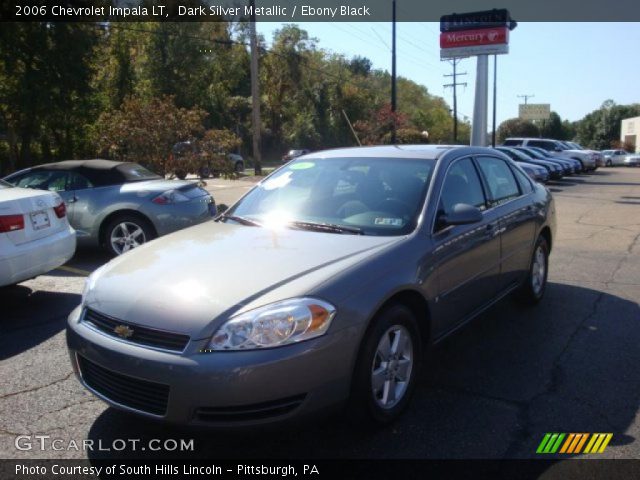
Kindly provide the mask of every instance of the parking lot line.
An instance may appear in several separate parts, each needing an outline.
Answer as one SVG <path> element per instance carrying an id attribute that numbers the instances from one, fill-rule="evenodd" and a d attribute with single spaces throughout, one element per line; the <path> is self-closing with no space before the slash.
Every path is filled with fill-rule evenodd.
<path id="1" fill-rule="evenodd" d="M 78 275 L 87 276 L 91 274 L 91 272 L 86 270 L 80 269 L 64 265 L 59 267 L 58 266 L 57 270 L 62 270 L 71 273 L 73 273 Z"/>

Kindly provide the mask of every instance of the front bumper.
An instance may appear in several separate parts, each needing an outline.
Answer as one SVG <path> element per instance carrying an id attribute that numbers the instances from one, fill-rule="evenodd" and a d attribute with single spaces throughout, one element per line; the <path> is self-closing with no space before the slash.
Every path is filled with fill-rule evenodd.
<path id="1" fill-rule="evenodd" d="M 356 351 L 356 335 L 342 332 L 279 348 L 251 351 L 200 353 L 207 340 L 191 340 L 182 353 L 169 352 L 131 344 L 97 331 L 79 320 L 82 311 L 79 306 L 68 318 L 67 343 L 75 373 L 82 384 L 93 393 L 114 407 L 167 422 L 186 425 L 232 427 L 284 422 L 341 404 L 348 397 L 353 358 Z M 104 381 L 117 383 L 120 375 L 132 379 L 122 388 L 136 400 L 132 402 L 116 401 L 110 391 L 92 386 L 89 368 L 83 371 L 82 364 L 87 361 L 98 369 L 98 375 L 115 376 Z M 140 383 L 140 389 L 145 390 L 145 382 L 167 387 L 166 410 L 162 412 L 140 406 L 140 392 L 131 391 L 131 381 Z"/>

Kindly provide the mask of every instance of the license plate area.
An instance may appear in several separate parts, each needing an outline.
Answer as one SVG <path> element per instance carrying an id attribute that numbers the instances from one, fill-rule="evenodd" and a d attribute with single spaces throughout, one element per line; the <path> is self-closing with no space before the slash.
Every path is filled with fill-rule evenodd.
<path id="1" fill-rule="evenodd" d="M 43 210 L 30 213 L 30 217 L 31 223 L 33 230 L 38 231 L 47 228 L 51 225 L 49 216 L 47 212 Z"/>

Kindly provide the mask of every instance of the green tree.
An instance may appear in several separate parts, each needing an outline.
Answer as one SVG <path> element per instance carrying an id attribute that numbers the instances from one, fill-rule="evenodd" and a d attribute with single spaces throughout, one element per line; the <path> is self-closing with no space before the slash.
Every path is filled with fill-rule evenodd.
<path id="1" fill-rule="evenodd" d="M 203 134 L 203 122 L 207 113 L 197 108 L 189 109 L 176 107 L 173 97 L 166 96 L 147 100 L 136 98 L 126 99 L 119 110 L 104 112 L 95 124 L 94 137 L 97 149 L 108 156 L 119 160 L 137 162 L 161 174 L 169 173 L 176 167 L 172 160 L 171 154 L 173 147 L 177 142 L 190 139 Z"/>
<path id="2" fill-rule="evenodd" d="M 91 82 L 94 71 L 95 49 L 100 34 L 93 24 L 24 22 L 26 23 L 4 23 L 0 31 L 0 118 L 6 129 L 9 146 L 5 172 L 30 165 L 41 160 L 68 158 L 87 153 L 86 128 L 94 114 L 94 100 Z"/>
<path id="3" fill-rule="evenodd" d="M 621 122 L 624 119 L 640 115 L 640 104 L 620 105 L 615 104 L 612 100 L 606 100 L 599 109 L 595 110 L 587 115 L 577 123 L 576 134 L 579 143 L 586 147 L 601 150 L 611 148 L 619 141 Z"/>
<path id="4" fill-rule="evenodd" d="M 506 138 L 513 137 L 540 137 L 540 130 L 536 125 L 529 121 L 523 120 L 519 118 L 513 118 L 503 121 L 499 126 L 497 132 L 497 139 L 498 143 L 503 143 Z"/>
<path id="5" fill-rule="evenodd" d="M 540 127 L 540 133 L 542 137 L 560 140 L 569 140 L 571 137 L 565 127 L 560 116 L 556 112 L 552 111 L 550 115 L 549 119 L 543 121 Z"/>

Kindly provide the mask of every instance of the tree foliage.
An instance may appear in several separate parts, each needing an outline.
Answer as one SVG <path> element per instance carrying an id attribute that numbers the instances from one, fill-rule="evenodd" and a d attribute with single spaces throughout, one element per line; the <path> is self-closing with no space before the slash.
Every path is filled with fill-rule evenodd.
<path id="1" fill-rule="evenodd" d="M 45 161 L 103 156 L 142 162 L 162 172 L 172 168 L 168 155 L 174 142 L 190 140 L 206 146 L 213 141 L 203 132 L 222 132 L 215 140 L 228 146 L 215 146 L 245 153 L 251 152 L 251 112 L 249 55 L 246 23 L 212 22 L 123 22 L 107 24 L 60 23 L 5 23 L 0 31 L 0 167 L 3 173 Z M 357 126 L 366 143 L 389 143 L 392 124 L 396 127 L 398 141 L 452 142 L 453 121 L 447 102 L 411 80 L 398 77 L 398 111 L 392 115 L 389 106 L 391 79 L 389 72 L 374 69 L 370 60 L 360 56 L 350 58 L 320 49 L 318 42 L 297 25 L 285 25 L 275 33 L 268 49 L 264 39 L 259 39 L 263 156 L 279 159 L 283 151 L 293 148 L 320 149 L 357 144 L 346 117 Z M 468 139 L 469 123 L 459 122 L 460 140 Z M 221 135 L 230 135 L 235 140 L 228 142 Z"/>
<path id="2" fill-rule="evenodd" d="M 526 121 L 519 118 L 514 118 L 503 121 L 497 129 L 497 141 L 502 144 L 506 138 L 513 137 L 536 137 L 540 136 L 540 131 L 538 127 L 530 121 Z"/>
<path id="3" fill-rule="evenodd" d="M 203 131 L 203 121 L 207 114 L 202 109 L 196 108 L 189 109 L 176 107 L 173 97 L 164 96 L 147 100 L 132 98 L 126 99 L 118 110 L 104 112 L 99 118 L 95 126 L 95 142 L 100 152 L 104 153 L 107 157 L 125 161 L 138 162 L 155 171 L 162 174 L 174 171 L 178 166 L 171 154 L 174 145 L 180 141 L 201 135 Z"/>
<path id="4" fill-rule="evenodd" d="M 622 105 L 618 105 L 611 100 L 606 100 L 599 109 L 595 110 L 584 117 L 577 125 L 576 133 L 578 142 L 586 147 L 600 150 L 614 148 L 619 144 L 620 136 L 621 121 L 626 118 L 640 116 L 640 104 Z"/>

